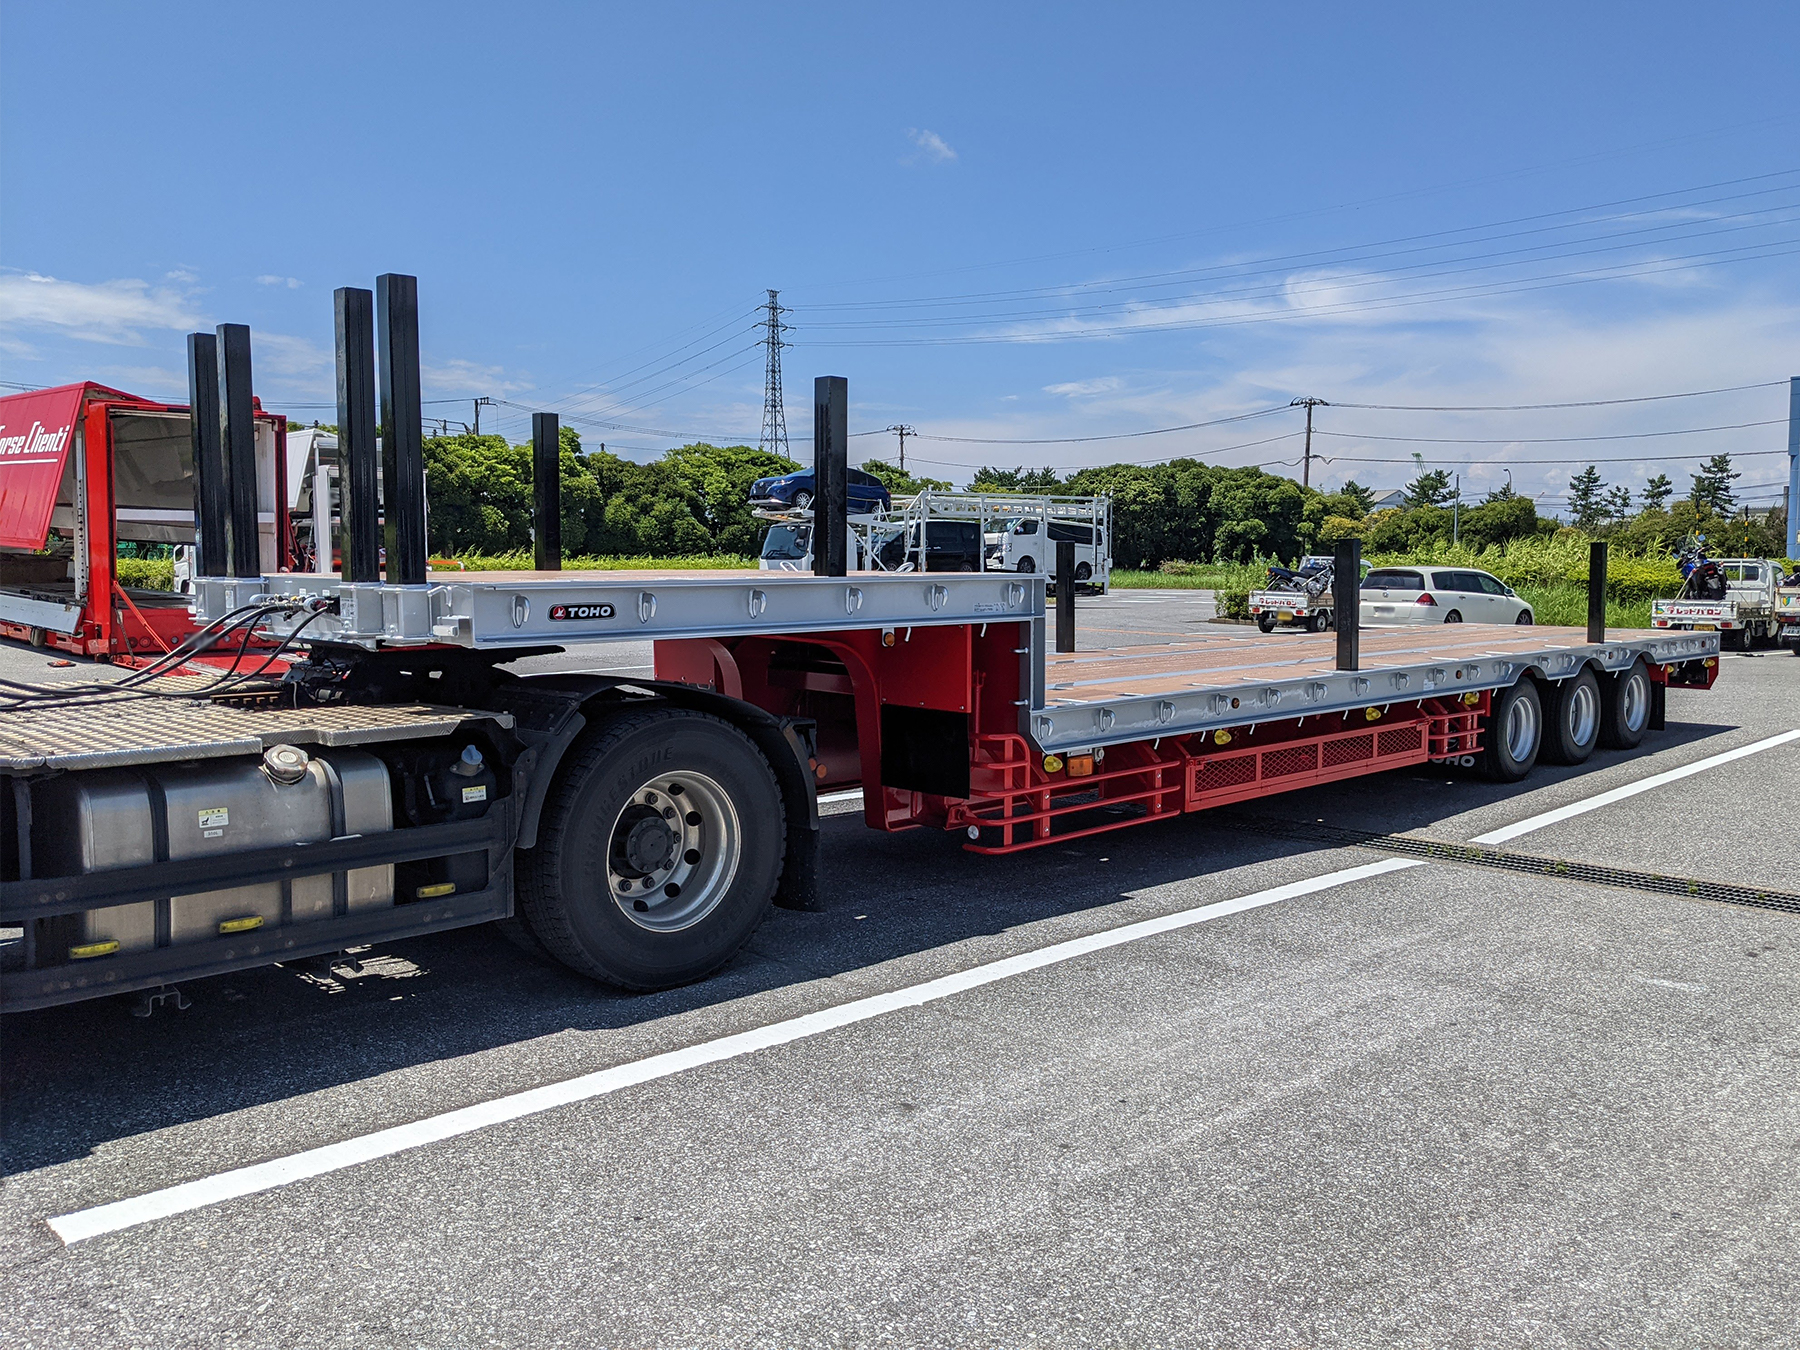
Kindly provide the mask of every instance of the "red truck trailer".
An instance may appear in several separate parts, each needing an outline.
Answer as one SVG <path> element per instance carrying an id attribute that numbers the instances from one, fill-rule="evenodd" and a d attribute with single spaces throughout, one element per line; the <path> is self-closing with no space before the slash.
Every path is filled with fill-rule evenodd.
<path id="1" fill-rule="evenodd" d="M 0 397 L 0 635 L 91 657 L 124 658 L 167 651 L 194 630 L 189 596 L 122 585 L 116 563 L 121 542 L 191 546 L 195 539 L 195 471 L 188 406 L 154 402 L 92 381 Z M 257 410 L 254 415 L 257 469 L 257 526 L 264 567 L 273 573 L 291 566 L 285 474 L 285 419 Z"/>
<path id="2" fill-rule="evenodd" d="M 818 790 L 860 786 L 869 827 L 955 830 L 975 852 L 998 855 L 1393 768 L 1444 760 L 1517 782 L 1540 760 L 1577 763 L 1601 745 L 1629 751 L 1659 726 L 1668 684 L 1709 687 L 1717 674 L 1718 634 L 1461 626 L 1297 637 L 1272 642 L 1225 637 L 1095 651 L 1050 651 L 1043 575 L 851 573 L 844 569 L 846 409 L 842 381 L 820 382 L 820 572 L 427 573 L 412 279 L 384 276 L 382 316 L 384 454 L 376 455 L 369 292 L 338 292 L 342 571 L 198 577 L 193 616 L 212 636 L 257 630 L 293 659 L 277 680 L 237 676 L 0 694 L 0 926 L 0 1008 L 32 1008 L 491 921 L 578 971 L 629 989 L 654 989 L 705 977 L 731 959 L 774 905 L 818 903 Z M 652 641 L 655 677 L 510 673 L 505 663 L 574 642 Z M 556 419 L 539 414 L 535 515 L 541 539 L 556 529 Z M 200 512 L 247 537 L 249 502 L 213 483 L 202 459 Z"/>

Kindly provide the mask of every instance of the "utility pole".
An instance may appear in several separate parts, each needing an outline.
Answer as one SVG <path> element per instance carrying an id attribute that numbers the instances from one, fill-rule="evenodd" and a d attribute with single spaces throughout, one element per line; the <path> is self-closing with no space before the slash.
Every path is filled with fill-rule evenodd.
<path id="1" fill-rule="evenodd" d="M 1453 546 L 1459 545 L 1460 539 L 1460 472 L 1455 477 L 1455 495 L 1453 501 Z"/>
<path id="2" fill-rule="evenodd" d="M 1318 406 L 1330 406 L 1327 400 L 1311 397 L 1293 399 L 1289 406 L 1304 406 L 1306 414 L 1305 438 L 1303 456 L 1303 487 L 1310 487 L 1310 464 L 1312 456 L 1311 446 L 1313 427 L 1313 409 Z"/>
<path id="3" fill-rule="evenodd" d="M 1787 515 L 1787 558 L 1800 560 L 1800 377 L 1791 377 L 1790 382 L 1790 411 L 1788 433 L 1789 481 L 1786 493 Z"/>
<path id="4" fill-rule="evenodd" d="M 783 401 L 780 352 L 784 346 L 791 345 L 782 340 L 781 333 L 788 328 L 779 320 L 782 314 L 792 312 L 778 305 L 778 290 L 768 289 L 765 311 L 763 344 L 766 348 L 765 395 L 760 449 L 786 457 L 790 456 Z"/>
<path id="5" fill-rule="evenodd" d="M 898 466 L 901 473 L 905 474 L 905 440 L 908 435 L 918 436 L 916 430 L 909 425 L 897 424 L 885 429 L 897 433 L 899 438 L 899 455 Z"/>
<path id="6" fill-rule="evenodd" d="M 493 399 L 484 396 L 473 399 L 473 435 L 480 435 L 480 411 L 483 406 L 493 406 Z"/>

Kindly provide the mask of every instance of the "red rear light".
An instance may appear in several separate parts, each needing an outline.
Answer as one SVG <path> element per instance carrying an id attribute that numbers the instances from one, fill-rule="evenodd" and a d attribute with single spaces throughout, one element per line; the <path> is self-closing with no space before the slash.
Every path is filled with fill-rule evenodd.
<path id="1" fill-rule="evenodd" d="M 1428 606 L 1435 606 L 1435 601 L 1429 593 L 1425 593 L 1420 595 L 1415 603 Z"/>

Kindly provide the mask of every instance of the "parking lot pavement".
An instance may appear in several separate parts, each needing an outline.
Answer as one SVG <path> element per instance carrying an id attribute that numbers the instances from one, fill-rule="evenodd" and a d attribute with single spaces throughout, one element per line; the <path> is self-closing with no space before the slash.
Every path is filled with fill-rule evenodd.
<path id="1" fill-rule="evenodd" d="M 0 1196 L 0 1260 L 15 1344 L 316 1346 L 1800 1345 L 1796 916 L 1440 863 L 1369 875 L 1381 854 L 1300 842 L 1257 828 L 1271 814 L 1462 840 L 1799 725 L 1800 660 L 1727 658 L 1718 690 L 1670 696 L 1671 725 L 1636 756 L 1598 755 L 1579 769 L 1540 769 L 1520 792 L 1437 770 L 1402 772 L 1003 858 L 968 855 L 948 835 L 875 835 L 850 814 L 825 820 L 826 909 L 776 913 L 740 960 L 707 984 L 647 997 L 613 996 L 473 929 L 380 949 L 358 971 L 276 968 L 197 983 L 187 1012 L 136 1020 L 116 1001 L 8 1017 L 0 1034 L 7 1184 Z M 795 1040 L 65 1246 L 46 1220 L 468 1107 L 884 995 L 901 1005 L 927 982 L 959 975 L 970 987 Z M 1792 794 L 1800 744 L 1788 743 L 1518 838 L 1507 847 L 1644 867 L 1663 849 L 1716 878 L 1771 877 L 1798 891 L 1783 830 L 1735 821 L 1719 804 Z M 1059 947 L 1160 918 L 1177 925 L 1108 947 Z M 1188 603 L 1132 606 L 1151 623 L 1185 623 Z M 1056 963 L 1016 973 L 995 964 L 1050 953 Z"/>

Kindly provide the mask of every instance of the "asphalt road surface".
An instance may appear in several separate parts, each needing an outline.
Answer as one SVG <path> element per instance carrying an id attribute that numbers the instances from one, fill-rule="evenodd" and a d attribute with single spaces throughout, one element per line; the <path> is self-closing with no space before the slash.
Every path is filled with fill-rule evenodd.
<path id="1" fill-rule="evenodd" d="M 654 996 L 621 996 L 529 959 L 481 928 L 378 948 L 357 971 L 315 963 L 195 983 L 188 1010 L 135 1019 L 123 999 L 9 1017 L 0 1026 L 6 1181 L 0 1200 L 6 1343 L 28 1347 L 1665 1346 L 1800 1345 L 1800 915 L 1307 842 L 1270 831 L 1272 818 L 1464 841 L 1800 728 L 1800 660 L 1778 652 L 1726 657 L 1714 692 L 1671 692 L 1668 727 L 1636 755 L 1602 752 L 1577 769 L 1541 768 L 1517 791 L 1437 768 L 1405 771 L 995 859 L 963 853 L 955 836 L 868 832 L 850 801 L 828 808 L 823 912 L 777 911 L 743 956 L 706 984 Z M 1791 846 L 1800 790 L 1800 740 L 1790 740 L 1519 834 L 1508 849 L 1800 892 Z M 1082 604 L 1084 644 L 1160 640 L 1210 618 L 1207 596 L 1135 592 Z M 539 659 L 568 667 L 642 669 L 649 653 L 623 646 Z M 272 1189 L 239 1186 L 229 1173 L 280 1158 L 309 1175 Z M 147 1194 L 170 1200 L 163 1218 L 100 1209 Z M 43 655 L 13 651 L 0 674 L 17 679 Z"/>

